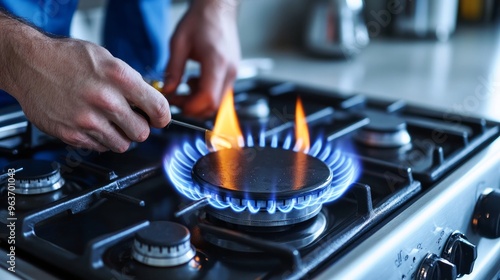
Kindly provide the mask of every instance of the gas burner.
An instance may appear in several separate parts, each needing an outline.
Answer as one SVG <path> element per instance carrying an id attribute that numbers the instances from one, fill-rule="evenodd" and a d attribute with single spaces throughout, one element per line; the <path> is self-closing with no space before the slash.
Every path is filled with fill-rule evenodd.
<path id="1" fill-rule="evenodd" d="M 407 130 L 407 126 L 405 120 L 399 117 L 385 113 L 372 112 L 366 112 L 370 120 L 369 124 L 360 129 L 354 137 L 357 141 L 370 147 L 381 148 L 394 148 L 406 146 L 411 143 L 411 138 Z"/>
<path id="2" fill-rule="evenodd" d="M 210 224 L 248 234 L 259 239 L 276 242 L 277 243 L 300 249 L 312 243 L 323 233 L 326 228 L 328 223 L 332 223 L 327 218 L 323 211 L 320 211 L 315 217 L 306 221 L 292 225 L 277 227 L 242 226 L 237 224 L 232 224 L 218 219 L 207 212 L 206 221 Z M 234 251 L 247 252 L 259 252 L 257 249 L 250 247 L 238 242 L 230 241 L 213 234 L 205 234 L 204 239 L 217 246 Z"/>
<path id="3" fill-rule="evenodd" d="M 181 265 L 187 263 L 197 254 L 190 242 L 190 231 L 185 227 L 177 223 L 165 221 L 155 221 L 145 228 L 136 233 L 133 245 L 132 256 L 136 261 L 150 266 L 161 267 L 171 267 Z"/>
<path id="4" fill-rule="evenodd" d="M 248 226 L 261 226 L 276 227 L 299 223 L 317 215 L 323 204 L 338 199 L 356 179 L 359 174 L 358 164 L 355 158 L 318 138 L 306 154 L 292 149 L 292 136 L 286 136 L 282 145 L 278 145 L 277 137 L 272 139 L 267 148 L 262 134 L 257 142 L 249 134 L 246 138 L 245 147 L 238 149 L 227 149 L 213 152 L 209 152 L 204 141 L 198 138 L 193 142 L 185 141 L 181 149 L 177 149 L 163 160 L 166 173 L 177 190 L 191 200 L 208 199 L 210 215 L 226 222 Z"/>
<path id="5" fill-rule="evenodd" d="M 225 149 L 208 154 L 197 161 L 194 166 L 192 176 L 199 185 L 201 192 L 212 193 L 230 199 L 235 205 L 245 205 L 250 201 L 251 211 L 233 211 L 229 209 L 219 209 L 213 208 L 209 210 L 210 214 L 219 219 L 231 223 L 252 226 L 279 226 L 298 223 L 315 216 L 321 209 L 321 204 L 313 204 L 294 211 L 285 212 L 273 210 L 267 211 L 269 207 L 281 206 L 287 208 L 293 208 L 294 203 L 311 200 L 319 196 L 332 181 L 332 172 L 324 162 L 316 158 L 301 152 L 267 147 L 260 149 L 249 148 L 237 149 Z"/>
<path id="6" fill-rule="evenodd" d="M 27 160 L 21 160 L 13 162 L 5 166 L 4 170 L 12 169 L 16 169 L 24 168 L 20 171 L 15 173 L 15 189 L 12 191 L 18 194 L 28 195 L 32 195 L 48 193 L 59 189 L 63 186 L 65 182 L 60 173 L 60 163 L 43 160 L 37 160 L 29 159 Z"/>

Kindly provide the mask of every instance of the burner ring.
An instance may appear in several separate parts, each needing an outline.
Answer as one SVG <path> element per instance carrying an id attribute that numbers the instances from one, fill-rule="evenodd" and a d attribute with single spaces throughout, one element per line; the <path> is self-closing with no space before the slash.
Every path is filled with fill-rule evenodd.
<path id="1" fill-rule="evenodd" d="M 366 115 L 370 118 L 370 122 L 359 130 L 354 136 L 355 140 L 367 146 L 377 148 L 396 148 L 405 146 L 411 143 L 411 137 L 407 129 L 407 125 L 405 120 L 398 116 L 385 113 L 375 112 L 367 112 Z"/>
<path id="2" fill-rule="evenodd" d="M 342 196 L 352 183 L 356 180 L 360 170 L 357 158 L 351 154 L 344 152 L 322 138 L 317 139 L 306 154 L 295 152 L 292 147 L 292 139 L 290 135 L 285 138 L 281 146 L 274 140 L 268 143 L 262 140 L 255 140 L 252 135 L 247 135 L 245 145 L 236 156 L 244 158 L 249 155 L 252 160 L 252 149 L 258 158 L 269 151 L 278 151 L 276 155 L 271 157 L 272 162 L 257 165 L 267 167 L 274 167 L 273 162 L 281 158 L 279 153 L 289 159 L 284 161 L 289 165 L 295 161 L 289 160 L 298 154 L 307 163 L 319 164 L 320 168 L 328 174 L 328 176 L 319 175 L 302 166 L 305 171 L 300 173 L 304 178 L 296 178 L 297 173 L 285 172 L 284 181 L 293 182 L 293 177 L 309 183 L 290 191 L 290 183 L 279 192 L 274 191 L 273 180 L 258 184 L 259 180 L 254 180 L 250 177 L 244 178 L 253 180 L 242 180 L 250 182 L 252 187 L 248 188 L 248 184 L 240 184 L 241 190 L 236 189 L 220 188 L 216 181 L 208 177 L 215 173 L 210 164 L 197 170 L 193 167 L 205 158 L 222 151 L 210 152 L 201 138 L 194 139 L 194 142 L 187 141 L 165 156 L 164 161 L 165 172 L 176 189 L 186 197 L 192 200 L 208 199 L 210 209 L 225 209 L 241 213 L 249 213 L 268 212 L 270 221 L 276 212 L 287 213 L 307 208 L 304 213 L 314 213 L 316 208 L 310 206 L 332 202 Z M 232 169 L 243 166 L 237 160 L 228 162 L 238 162 L 238 165 L 224 164 L 217 166 Z M 245 191 L 257 187 L 264 188 L 262 192 L 258 193 L 254 192 L 250 193 Z M 322 184 L 321 180 L 329 180 Z M 266 179 L 273 179 L 269 175 Z M 326 164 L 326 170 L 322 168 Z M 264 187 L 271 189 L 266 191 Z M 210 160 L 205 159 L 209 164 Z M 242 161 L 246 164 L 249 161 Z M 270 147 L 266 147 L 269 143 Z"/>
<path id="3" fill-rule="evenodd" d="M 3 170 L 16 169 L 24 168 L 15 174 L 15 188 L 12 192 L 25 195 L 32 195 L 48 193 L 59 189 L 64 185 L 65 181 L 60 172 L 60 164 L 54 161 L 54 162 L 43 160 L 21 160 L 10 163 Z"/>
<path id="4" fill-rule="evenodd" d="M 196 251 L 190 242 L 190 234 L 188 229 L 184 226 L 173 222 L 163 221 L 155 221 L 145 228 L 136 233 L 133 245 L 132 255 L 135 260 L 141 263 L 152 266 L 161 267 L 170 267 L 180 265 L 189 262 L 196 255 Z"/>
<path id="5" fill-rule="evenodd" d="M 264 231 L 262 232 L 257 231 L 245 232 L 262 239 L 269 240 L 281 244 L 287 245 L 299 249 L 307 246 L 313 242 L 325 231 L 327 224 L 331 222 L 322 210 L 315 217 L 301 223 L 291 225 L 287 230 L 277 233 L 273 231 L 269 232 Z M 260 250 L 233 241 L 227 240 L 219 236 L 210 234 L 205 234 L 204 237 L 208 242 L 220 247 L 234 251 L 245 252 L 260 252 Z"/>
<path id="6" fill-rule="evenodd" d="M 223 209 L 216 209 L 211 207 L 206 210 L 209 214 L 218 219 L 229 223 L 248 226 L 269 227 L 284 226 L 302 222 L 314 217 L 322 210 L 322 204 L 316 204 L 300 209 L 295 209 L 287 213 L 278 211 L 272 214 L 271 214 L 266 211 L 260 211 L 256 213 L 252 213 L 248 211 L 236 212 L 229 208 Z"/>

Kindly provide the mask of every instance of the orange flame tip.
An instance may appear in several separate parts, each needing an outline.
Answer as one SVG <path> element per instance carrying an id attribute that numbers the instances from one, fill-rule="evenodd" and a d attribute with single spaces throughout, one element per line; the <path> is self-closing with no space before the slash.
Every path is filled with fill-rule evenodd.
<path id="1" fill-rule="evenodd" d="M 295 151 L 301 151 L 305 153 L 309 152 L 310 144 L 310 139 L 308 127 L 305 113 L 301 99 L 297 97 L 296 107 L 295 124 L 295 134 L 296 142 L 294 148 Z"/>
<path id="2" fill-rule="evenodd" d="M 217 114 L 213 131 L 213 134 L 209 136 L 209 141 L 212 147 L 216 150 L 231 148 L 239 148 L 243 146 L 244 142 L 243 137 L 235 110 L 234 105 L 233 89 L 228 89 L 224 96 Z"/>

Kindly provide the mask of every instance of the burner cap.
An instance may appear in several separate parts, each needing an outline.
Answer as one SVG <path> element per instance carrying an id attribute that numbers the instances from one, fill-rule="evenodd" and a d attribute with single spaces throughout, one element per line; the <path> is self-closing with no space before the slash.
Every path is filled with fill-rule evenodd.
<path id="1" fill-rule="evenodd" d="M 355 136 L 355 139 L 359 142 L 368 146 L 380 148 L 394 148 L 403 146 L 408 144 L 411 142 L 411 138 L 407 130 L 407 126 L 405 120 L 397 116 L 386 113 L 376 112 L 368 112 L 367 115 L 370 120 L 369 124 L 361 128 Z"/>
<path id="2" fill-rule="evenodd" d="M 332 173 L 329 167 L 319 159 L 303 153 L 290 150 L 266 147 L 247 147 L 240 149 L 225 149 L 210 153 L 199 159 L 193 167 L 193 176 L 202 189 L 207 189 L 214 193 L 235 199 L 284 200 L 319 192 L 331 183 Z"/>
<path id="3" fill-rule="evenodd" d="M 20 171 L 15 173 L 15 189 L 11 191 L 20 194 L 27 194 L 25 195 L 40 194 L 50 192 L 61 188 L 64 184 L 64 180 L 61 176 L 59 163 L 43 160 L 38 160 L 29 159 L 25 160 L 21 160 L 13 162 L 4 167 L 4 171 L 11 169 L 15 169 L 24 168 Z"/>
<path id="4" fill-rule="evenodd" d="M 184 226 L 180 224 L 166 221 L 155 221 L 145 228 L 136 233 L 134 243 L 132 254 L 133 258 L 139 262 L 151 266 L 168 267 L 180 265 L 189 262 L 195 255 L 195 251 L 190 242 L 190 234 L 188 229 Z"/>

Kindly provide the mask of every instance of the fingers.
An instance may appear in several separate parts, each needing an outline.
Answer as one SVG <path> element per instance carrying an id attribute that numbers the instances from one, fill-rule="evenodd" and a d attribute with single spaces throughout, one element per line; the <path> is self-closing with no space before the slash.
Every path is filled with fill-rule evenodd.
<path id="1" fill-rule="evenodd" d="M 90 136 L 85 137 L 84 135 L 84 137 L 82 140 L 82 141 L 75 145 L 72 146 L 74 146 L 78 148 L 84 148 L 92 150 L 99 152 L 105 152 L 110 150 L 111 149 L 107 147 L 100 143 L 96 140 Z M 72 144 L 68 143 L 69 144 L 71 145 Z"/>
<path id="2" fill-rule="evenodd" d="M 163 95 L 143 80 L 140 74 L 122 61 L 117 60 L 116 64 L 111 71 L 111 75 L 114 79 L 118 88 L 114 98 L 119 104 L 106 109 L 110 109 L 106 111 L 111 112 L 112 120 L 115 123 L 132 139 L 137 141 L 144 140 L 142 136 L 147 132 L 143 129 L 145 123 L 130 108 L 130 103 L 145 112 L 149 118 L 150 125 L 157 128 L 164 128 L 170 121 L 171 116 L 168 102 Z M 125 99 L 119 97 L 122 95 Z M 130 121 L 130 125 L 126 124 Z"/>
<path id="3" fill-rule="evenodd" d="M 163 128 L 170 122 L 171 116 L 169 104 L 165 97 L 155 89 L 143 81 L 137 81 L 137 85 L 133 87 L 133 92 L 126 96 L 128 103 L 132 104 L 148 115 L 150 125 L 157 128 Z M 123 130 L 127 133 L 127 128 L 125 128 L 127 121 L 131 122 L 133 130 L 137 130 L 147 121 L 131 110 L 129 106 L 125 106 L 126 110 L 120 118 L 113 120 L 118 124 L 123 124 L 119 126 L 125 129 Z M 127 118 L 124 121 L 123 117 Z"/>
<path id="4" fill-rule="evenodd" d="M 126 136 L 125 136 L 123 132 L 114 125 L 106 121 L 102 122 L 102 129 L 99 131 L 87 131 L 87 135 L 94 140 L 114 152 L 121 153 L 127 151 L 132 141 Z"/>
<path id="5" fill-rule="evenodd" d="M 89 149 L 100 152 L 104 152 L 109 150 L 109 148 L 98 141 L 91 136 L 81 131 L 70 128 L 61 128 L 58 137 L 64 142 L 69 145 L 73 146 L 77 148 L 82 148 Z"/>
<path id="6" fill-rule="evenodd" d="M 219 104 L 223 90 L 224 82 L 226 74 L 226 69 L 213 57 L 206 57 L 208 58 L 201 62 L 201 74 L 198 86 L 192 94 L 192 96 L 190 100 L 183 105 L 183 113 L 189 116 L 207 117 L 213 114 L 216 110 Z"/>
<path id="7" fill-rule="evenodd" d="M 183 114 L 194 117 L 208 117 L 213 115 L 217 111 L 223 96 L 228 90 L 232 88 L 236 75 L 236 66 L 230 63 L 224 63 L 223 60 L 202 61 L 202 70 L 198 85 L 192 88 L 192 95 L 172 98 L 172 96 L 169 97 L 169 101 L 183 109 Z"/>
<path id="8" fill-rule="evenodd" d="M 183 38 L 179 35 L 174 35 L 171 41 L 170 50 L 171 55 L 167 66 L 165 78 L 165 83 L 163 88 L 162 93 L 166 94 L 170 94 L 175 91 L 181 80 L 184 70 L 186 62 L 188 58 L 189 52 L 188 44 L 185 43 Z"/>
<path id="9" fill-rule="evenodd" d="M 145 141 L 148 137 L 150 132 L 150 128 L 148 122 L 145 117 L 142 116 L 133 111 L 127 103 L 121 108 L 121 114 L 115 113 L 109 115 L 109 119 L 126 135 L 126 137 L 132 141 L 141 142 Z"/>
<path id="10" fill-rule="evenodd" d="M 108 116 L 90 115 L 87 118 L 86 124 L 73 128 L 60 128 L 59 136 L 58 137 L 66 143 L 79 148 L 87 148 L 101 152 L 109 150 L 120 153 L 127 151 L 132 141 L 121 128 L 117 125 L 109 121 Z M 149 127 L 146 122 L 144 125 L 147 129 L 149 135 Z M 147 134 L 146 135 L 143 140 L 147 139 Z"/>

